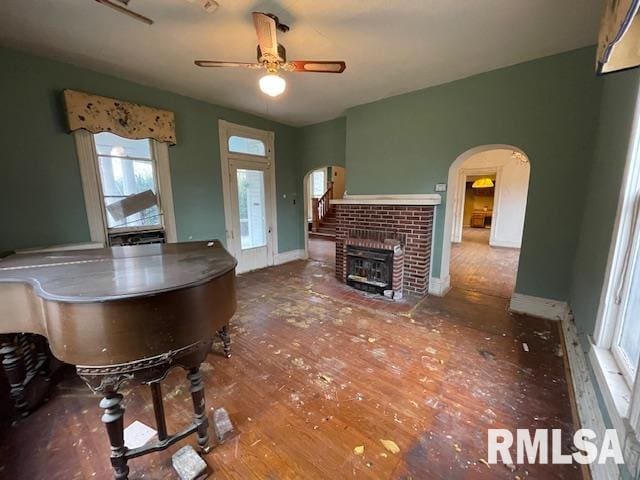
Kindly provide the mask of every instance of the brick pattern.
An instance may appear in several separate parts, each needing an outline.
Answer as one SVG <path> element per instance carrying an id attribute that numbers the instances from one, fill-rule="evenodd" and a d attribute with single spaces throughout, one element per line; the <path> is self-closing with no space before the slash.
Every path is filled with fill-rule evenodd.
<path id="1" fill-rule="evenodd" d="M 346 282 L 346 243 L 349 231 L 354 229 L 387 230 L 393 230 L 400 234 L 404 234 L 406 239 L 403 254 L 404 262 L 398 262 L 394 262 L 394 281 L 396 277 L 396 263 L 399 269 L 402 264 L 402 283 L 405 291 L 423 295 L 428 292 L 434 206 L 396 205 L 344 204 L 336 204 L 336 276 L 341 282 Z"/>

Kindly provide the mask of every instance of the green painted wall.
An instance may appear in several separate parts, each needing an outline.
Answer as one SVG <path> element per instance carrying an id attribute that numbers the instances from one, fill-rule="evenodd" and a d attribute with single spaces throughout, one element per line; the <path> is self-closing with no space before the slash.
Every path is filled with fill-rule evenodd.
<path id="1" fill-rule="evenodd" d="M 2 125 L 0 129 L 2 189 L 0 195 L 0 251 L 42 245 L 87 241 L 89 236 L 78 164 L 72 137 L 66 132 L 60 93 L 67 87 L 171 110 L 176 114 L 178 145 L 169 149 L 178 236 L 180 240 L 225 237 L 217 119 L 221 118 L 234 122 L 275 132 L 278 231 L 279 252 L 302 248 L 302 211 L 300 205 L 294 205 L 295 194 L 299 191 L 297 169 L 297 129 L 257 117 L 62 63 L 0 48 L 0 104 L 2 108 Z"/>
<path id="2" fill-rule="evenodd" d="M 600 100 L 602 82 L 593 73 L 594 48 L 585 48 L 478 75 L 473 77 L 351 108 L 347 112 L 346 156 L 347 188 L 350 194 L 403 193 L 433 193 L 435 184 L 447 181 L 449 166 L 460 154 L 475 146 L 498 143 L 519 146 L 531 159 L 531 176 L 525 228 L 516 290 L 521 293 L 548 298 L 567 300 L 572 274 L 572 261 L 577 243 L 587 176 L 586 167 L 592 156 L 592 144 Z M 443 206 L 438 209 L 434 241 L 433 274 L 439 276 L 444 218 L 444 197 Z"/>
<path id="3" fill-rule="evenodd" d="M 300 153 L 299 162 L 299 174 L 303 177 L 312 170 L 329 165 L 345 166 L 346 119 L 344 116 L 336 119 L 300 128 L 298 133 L 299 149 Z"/>
<path id="4" fill-rule="evenodd" d="M 569 300 L 575 315 L 576 323 L 581 331 L 589 335 L 593 333 L 608 257 L 618 204 L 619 196 L 631 135 L 635 104 L 640 82 L 640 73 L 636 70 L 604 76 L 604 85 L 593 159 L 590 169 L 590 177 L 585 189 L 587 193 L 584 208 L 579 240 L 574 263 L 572 287 Z"/>

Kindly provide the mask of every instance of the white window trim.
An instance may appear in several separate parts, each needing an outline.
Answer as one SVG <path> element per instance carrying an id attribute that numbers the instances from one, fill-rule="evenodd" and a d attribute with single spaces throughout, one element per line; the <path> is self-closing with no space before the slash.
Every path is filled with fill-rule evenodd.
<path id="1" fill-rule="evenodd" d="M 107 244 L 108 233 L 101 191 L 99 175 L 97 164 L 97 154 L 93 134 L 85 130 L 78 130 L 73 132 L 80 169 L 87 217 L 92 242 L 97 242 L 106 247 Z M 177 237 L 170 172 L 168 148 L 166 143 L 151 140 L 152 151 L 156 164 L 156 171 L 160 201 L 160 210 L 162 214 L 162 222 L 165 234 L 165 241 L 169 243 L 177 243 Z"/>
<path id="2" fill-rule="evenodd" d="M 277 202 L 276 178 L 275 141 L 274 132 L 253 128 L 219 119 L 218 125 L 220 149 L 220 162 L 221 166 L 225 223 L 226 246 L 233 255 L 239 255 L 233 248 L 233 213 L 231 209 L 231 188 L 229 182 L 230 175 L 229 160 L 237 159 L 255 162 L 265 161 L 270 164 L 270 197 L 265 200 L 270 203 L 272 215 L 268 219 L 269 223 L 268 228 L 270 239 L 268 243 L 268 266 L 275 265 L 279 251 L 278 240 Z M 263 157 L 228 151 L 228 138 L 234 135 L 257 139 L 265 143 L 267 156 Z"/>
<path id="3" fill-rule="evenodd" d="M 633 438 L 635 442 L 624 441 L 625 459 L 627 451 L 632 448 L 637 458 L 640 436 L 640 393 L 639 368 L 634 382 L 630 385 L 624 378 L 613 352 L 613 345 L 617 328 L 623 308 L 615 300 L 620 283 L 627 246 L 632 237 L 633 212 L 640 183 L 640 90 L 636 97 L 634 116 L 618 205 L 603 287 L 601 294 L 589 357 L 609 415 L 616 429 L 626 437 Z"/>

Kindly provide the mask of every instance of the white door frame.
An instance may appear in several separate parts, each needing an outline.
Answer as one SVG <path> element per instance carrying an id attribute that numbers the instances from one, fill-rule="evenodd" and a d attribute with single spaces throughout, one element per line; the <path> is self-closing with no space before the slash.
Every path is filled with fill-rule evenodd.
<path id="1" fill-rule="evenodd" d="M 333 168 L 338 167 L 346 170 L 345 166 L 335 165 L 325 165 L 309 170 L 305 175 L 303 179 L 303 199 L 304 207 L 303 205 L 304 225 L 304 258 L 309 258 L 309 241 L 308 218 L 310 214 L 309 206 L 311 194 L 310 183 L 311 174 L 317 170 L 325 170 L 325 192 L 329 181 L 328 172 L 329 167 Z"/>
<path id="2" fill-rule="evenodd" d="M 495 175 L 496 179 L 495 181 L 496 187 L 494 190 L 494 203 L 492 211 L 492 216 L 489 245 L 495 245 L 495 236 L 498 229 L 497 227 L 500 216 L 501 196 L 501 189 L 502 185 L 501 178 L 503 166 L 497 167 L 487 167 L 465 168 L 460 169 L 456 185 L 457 198 L 461 200 L 456 203 L 452 237 L 451 241 L 454 243 L 461 243 L 462 238 L 464 211 L 464 207 L 466 195 L 466 180 L 468 176 L 488 176 Z"/>
<path id="3" fill-rule="evenodd" d="M 521 149 L 512 145 L 504 144 L 488 144 L 469 149 L 458 156 L 449 168 L 448 179 L 447 183 L 449 192 L 446 196 L 445 205 L 445 215 L 441 249 L 440 276 L 438 280 L 440 286 L 440 296 L 444 296 L 450 288 L 450 265 L 452 232 L 455 215 L 458 205 L 461 200 L 455 187 L 459 170 L 463 165 L 465 161 L 475 154 L 494 149 L 510 149 L 523 154 L 529 159 L 529 156 Z"/>
<path id="4" fill-rule="evenodd" d="M 234 217 L 230 177 L 231 170 L 229 164 L 230 160 L 246 161 L 267 164 L 265 175 L 266 188 L 265 193 L 267 229 L 267 266 L 274 265 L 278 250 L 276 183 L 275 179 L 276 169 L 274 141 L 274 132 L 249 127 L 233 123 L 220 119 L 219 124 L 220 159 L 222 174 L 222 181 L 224 205 L 226 245 L 231 254 L 237 257 L 241 253 L 236 251 L 234 237 Z M 228 138 L 233 135 L 257 139 L 263 141 L 266 147 L 266 157 L 253 155 L 234 153 L 228 151 Z"/>

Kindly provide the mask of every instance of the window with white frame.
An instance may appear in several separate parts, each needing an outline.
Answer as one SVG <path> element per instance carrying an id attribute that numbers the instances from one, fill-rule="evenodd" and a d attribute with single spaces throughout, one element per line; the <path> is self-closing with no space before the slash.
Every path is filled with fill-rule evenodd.
<path id="1" fill-rule="evenodd" d="M 621 197 L 618 215 L 616 232 L 611 246 L 609 268 L 602 299 L 602 304 L 594 339 L 597 346 L 610 352 L 630 390 L 635 385 L 640 357 L 640 156 L 635 154 L 629 158 L 628 173 Z"/>
<path id="2" fill-rule="evenodd" d="M 84 130 L 77 130 L 74 134 L 81 172 L 87 215 L 92 241 L 108 245 L 115 235 L 157 231 L 162 231 L 166 242 L 177 242 L 174 216 L 167 144 L 150 139 L 129 139 L 107 132 L 92 134 Z"/>
<path id="3" fill-rule="evenodd" d="M 94 134 L 94 140 L 97 156 L 101 192 L 108 231 L 129 231 L 143 229 L 161 229 L 163 226 L 158 203 L 157 168 L 149 139 L 127 139 L 107 132 Z M 123 200 L 128 200 L 132 205 L 129 209 L 115 208 L 123 204 Z"/>
<path id="4" fill-rule="evenodd" d="M 637 115 L 633 129 L 633 135 L 627 155 L 627 160 L 609 256 L 609 260 L 600 303 L 590 356 L 591 362 L 609 413 L 615 428 L 620 431 L 625 431 L 630 427 L 640 440 L 640 383 L 638 379 L 640 356 L 640 116 Z M 635 111 L 640 114 L 640 96 Z"/>
<path id="5" fill-rule="evenodd" d="M 630 236 L 626 246 L 614 301 L 618 307 L 616 323 L 611 349 L 614 356 L 629 386 L 633 385 L 636 377 L 640 355 L 640 234 L 638 227 L 638 199 L 640 192 L 635 192 L 635 207 L 632 212 Z"/>
<path id="6" fill-rule="evenodd" d="M 311 194 L 312 198 L 320 198 L 325 193 L 326 189 L 326 173 L 325 169 L 320 169 L 312 172 L 311 177 Z"/>

